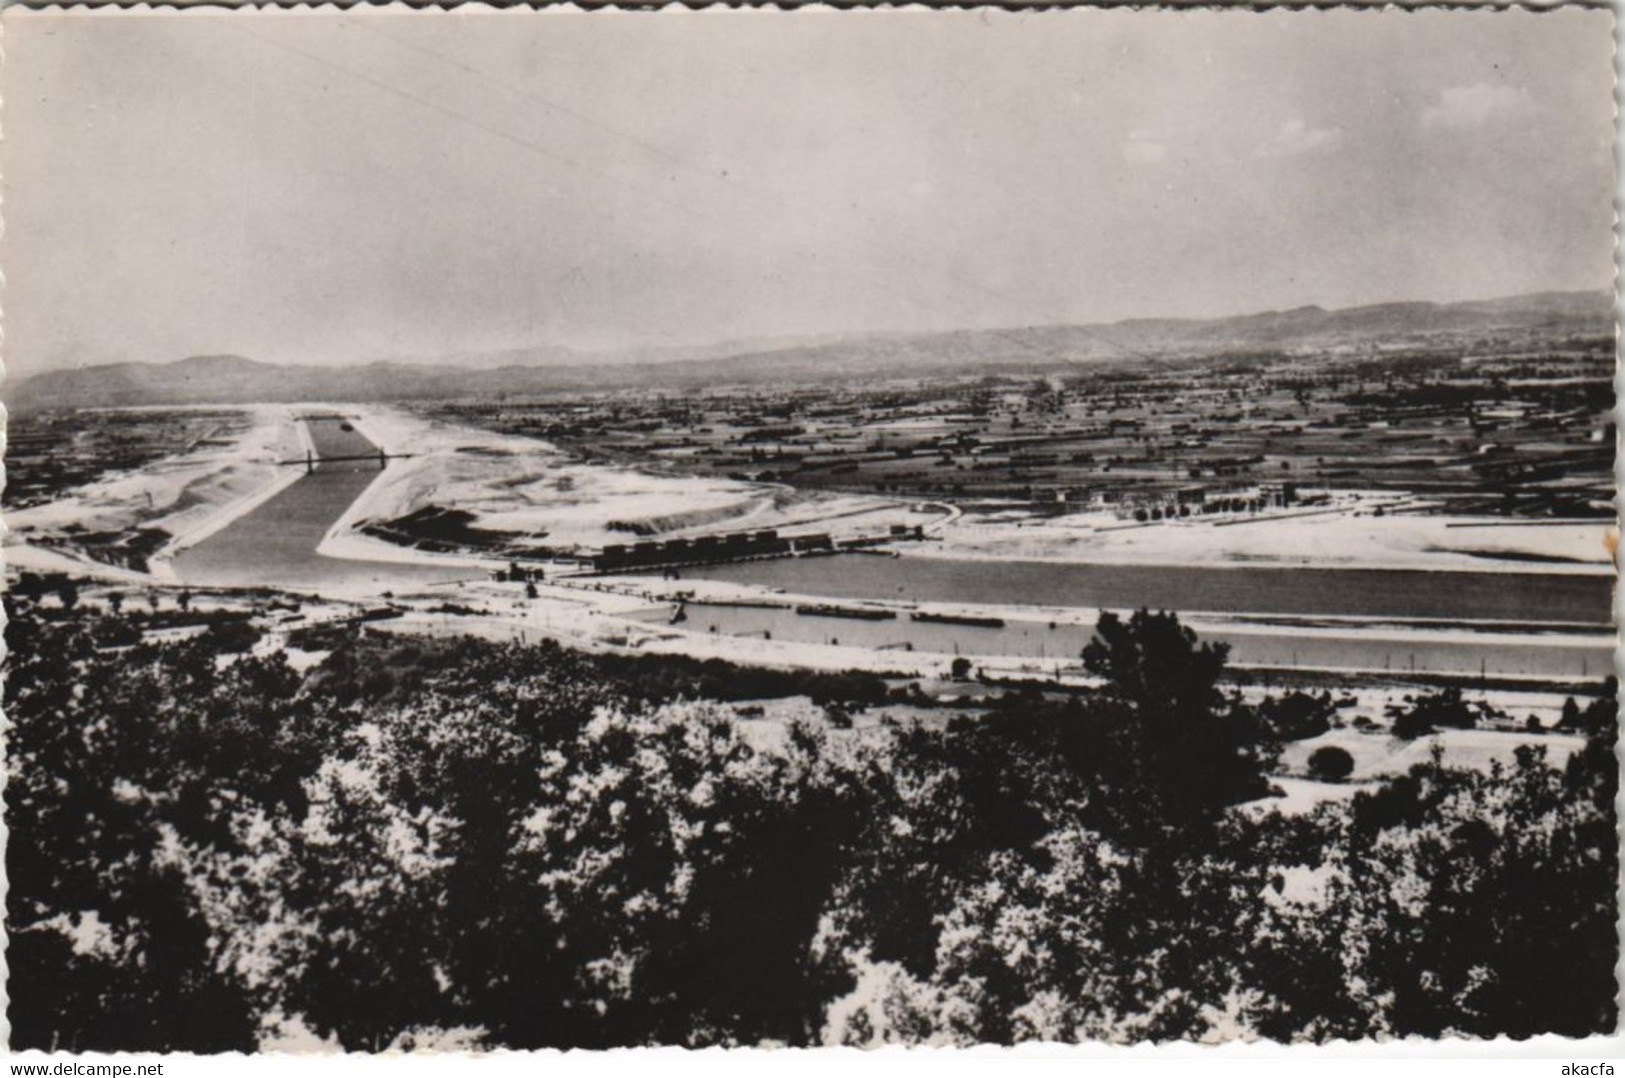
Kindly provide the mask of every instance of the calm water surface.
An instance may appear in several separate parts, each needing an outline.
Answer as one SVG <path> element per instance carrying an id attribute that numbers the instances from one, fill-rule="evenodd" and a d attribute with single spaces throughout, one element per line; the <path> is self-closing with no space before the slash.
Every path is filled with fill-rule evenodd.
<path id="1" fill-rule="evenodd" d="M 1612 577 L 1604 575 L 1311 569 L 1279 567 L 1141 567 L 840 554 L 831 556 L 737 563 L 684 569 L 685 577 L 781 587 L 791 593 L 834 597 L 1119 609 L 1146 607 L 1187 612 L 1427 618 L 1470 621 L 1558 622 L 1609 625 L 1612 621 Z"/>
<path id="2" fill-rule="evenodd" d="M 1269 635 L 1203 628 L 1201 638 L 1229 643 L 1234 664 L 1253 666 L 1521 676 L 1600 678 L 1611 670 L 1612 644 L 1608 636 L 1551 638 L 1538 644 L 1511 642 L 1491 632 L 1463 643 L 1383 640 L 1359 635 Z M 1093 626 L 1010 620 L 1003 628 L 913 622 L 904 613 L 894 620 L 872 621 L 796 613 L 790 609 L 688 604 L 684 621 L 673 626 L 688 632 L 769 638 L 776 641 L 899 649 L 930 653 L 1031 658 L 1072 664 L 1093 635 Z M 668 621 L 669 612 L 651 612 L 641 620 L 657 625 Z"/>
<path id="3" fill-rule="evenodd" d="M 1124 609 L 1143 606 L 1187 612 L 1350 616 L 1595 624 L 1601 630 L 1611 623 L 1612 577 L 1523 573 L 1434 573 L 1253 567 L 1221 568 L 1103 566 L 855 555 L 723 564 L 685 570 L 685 576 L 783 588 L 789 592 L 828 597 Z M 313 588 L 366 582 L 382 590 L 476 578 L 466 569 L 328 558 L 315 552 L 328 530 L 379 473 L 378 461 L 320 459 L 377 453 L 374 444 L 333 415 L 306 420 L 319 460 L 314 471 L 245 516 L 176 557 L 174 566 L 182 580 L 196 585 Z M 1232 659 L 1240 664 L 1599 677 L 1611 661 L 1612 643 L 1600 633 L 1590 640 L 1570 638 L 1534 646 L 1504 643 L 1488 632 L 1481 641 L 1416 645 L 1361 638 L 1208 634 L 1232 644 Z M 925 652 L 1012 656 L 1071 662 L 1092 635 L 1091 627 L 1015 621 L 996 629 L 895 620 L 874 622 L 794 614 L 792 610 L 690 605 L 687 632 L 772 636 L 775 640 L 913 649 Z"/>
<path id="4" fill-rule="evenodd" d="M 464 569 L 331 558 L 315 553 L 330 527 L 379 474 L 379 462 L 374 460 L 318 462 L 314 471 L 249 513 L 174 558 L 174 569 L 184 582 L 201 586 L 259 586 L 309 588 L 338 584 L 371 583 L 382 589 L 471 578 L 480 574 Z M 339 416 L 306 419 L 319 458 L 375 454 L 378 448 L 359 432 L 347 429 Z"/>

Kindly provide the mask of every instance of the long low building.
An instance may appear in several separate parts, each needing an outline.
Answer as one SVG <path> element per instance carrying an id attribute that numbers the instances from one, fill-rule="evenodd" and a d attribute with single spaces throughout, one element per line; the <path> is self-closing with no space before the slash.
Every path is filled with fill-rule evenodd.
<path id="1" fill-rule="evenodd" d="M 656 541 L 652 540 L 626 544 L 610 544 L 591 559 L 594 569 L 601 572 L 613 572 L 637 569 L 653 569 L 766 557 L 829 551 L 834 549 L 834 543 L 828 534 L 783 537 L 775 529 L 752 531 Z"/>

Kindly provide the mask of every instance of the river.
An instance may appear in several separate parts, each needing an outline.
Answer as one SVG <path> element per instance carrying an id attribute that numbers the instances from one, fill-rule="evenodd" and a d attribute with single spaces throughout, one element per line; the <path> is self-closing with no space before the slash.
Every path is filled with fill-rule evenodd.
<path id="1" fill-rule="evenodd" d="M 1452 623 L 1491 621 L 1611 625 L 1614 579 L 1608 575 L 1507 572 L 1432 572 L 1274 567 L 1118 566 L 1002 560 L 844 554 L 713 565 L 682 570 L 685 577 L 778 587 L 789 593 L 840 598 L 1116 609 L 1150 608 L 1205 613 L 1443 619 Z"/>
<path id="2" fill-rule="evenodd" d="M 1196 614 L 1439 620 L 1441 629 L 1544 624 L 1565 629 L 1531 641 L 1488 630 L 1471 639 L 1442 639 L 1350 625 L 1343 632 L 1272 632 L 1241 627 L 1203 632 L 1232 646 L 1232 660 L 1242 665 L 1379 671 L 1585 678 L 1605 676 L 1612 666 L 1612 578 L 1600 575 L 1349 570 L 1249 566 L 1236 568 L 1119 566 L 841 554 L 831 556 L 724 564 L 683 570 L 687 577 L 777 588 L 791 594 L 832 598 L 1096 609 L 1153 608 Z M 1092 626 L 1013 620 L 999 628 L 893 620 L 871 621 L 797 614 L 792 610 L 695 604 L 681 628 L 704 633 L 765 636 L 780 641 L 900 648 L 941 653 L 1072 661 L 1092 635 Z"/>
<path id="3" fill-rule="evenodd" d="M 1547 635 L 1534 642 L 1488 631 L 1470 639 L 1430 639 L 1425 635 L 1393 633 L 1375 635 L 1352 625 L 1342 631 L 1308 633 L 1252 631 L 1242 627 L 1201 628 L 1201 638 L 1229 644 L 1232 662 L 1242 666 L 1350 670 L 1583 679 L 1601 678 L 1611 671 L 1613 643 L 1606 633 Z M 870 620 L 796 613 L 793 609 L 689 603 L 682 622 L 672 627 L 693 633 L 764 637 L 776 641 L 911 650 L 928 653 L 1029 658 L 1071 664 L 1094 635 L 1093 625 L 1014 620 L 999 628 L 913 621 L 902 611 L 896 619 Z M 668 621 L 669 613 L 652 611 L 640 620 L 657 625 Z"/>
<path id="4" fill-rule="evenodd" d="M 1233 660 L 1245 665 L 1574 677 L 1602 677 L 1611 661 L 1612 577 L 1597 575 L 1463 572 L 1438 573 L 1262 567 L 1225 568 L 1113 566 L 845 554 L 715 565 L 685 570 L 686 576 L 779 588 L 798 594 L 839 598 L 1112 609 L 1147 607 L 1193 613 L 1442 619 L 1451 628 L 1489 621 L 1594 625 L 1596 633 L 1551 635 L 1535 644 L 1487 631 L 1477 640 L 1382 639 L 1353 627 L 1343 634 L 1269 633 L 1242 629 L 1207 634 L 1231 644 Z M 377 446 L 337 415 L 304 419 L 319 458 L 315 468 L 277 495 L 173 559 L 179 578 L 196 586 L 276 587 L 301 590 L 363 585 L 375 593 L 480 577 L 466 568 L 332 558 L 316 552 L 327 532 L 378 475 Z M 1016 620 L 999 629 L 897 620 L 877 621 L 798 615 L 793 610 L 691 605 L 683 630 L 708 634 L 770 636 L 777 641 L 912 648 L 927 652 L 1072 661 L 1092 633 L 1092 627 Z"/>

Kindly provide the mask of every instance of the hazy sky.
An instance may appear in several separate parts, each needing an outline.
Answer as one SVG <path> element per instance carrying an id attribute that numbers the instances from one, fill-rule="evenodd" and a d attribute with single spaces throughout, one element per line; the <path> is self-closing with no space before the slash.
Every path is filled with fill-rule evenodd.
<path id="1" fill-rule="evenodd" d="M 541 344 L 596 348 L 845 331 L 1015 325 L 1416 299 L 1478 298 L 1535 290 L 1609 287 L 1612 272 L 1611 17 L 1607 12 L 971 12 L 768 12 L 146 15 L 105 12 L 47 15 L 6 12 L 4 184 L 5 357 L 13 374 L 60 365 L 233 352 L 272 361 L 340 362 Z"/>

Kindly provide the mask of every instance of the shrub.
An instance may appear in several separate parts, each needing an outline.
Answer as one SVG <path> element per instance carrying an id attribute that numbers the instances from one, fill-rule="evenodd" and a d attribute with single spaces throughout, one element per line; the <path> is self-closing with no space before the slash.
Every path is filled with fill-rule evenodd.
<path id="1" fill-rule="evenodd" d="M 1310 771 L 1317 779 L 1330 782 L 1338 782 L 1347 778 L 1353 771 L 1354 761 L 1351 755 L 1344 749 L 1334 746 L 1323 746 L 1310 755 L 1308 762 Z"/>
<path id="2" fill-rule="evenodd" d="M 1271 734 L 1282 741 L 1302 740 L 1318 736 L 1328 731 L 1335 708 L 1328 693 L 1317 696 L 1295 691 L 1280 699 L 1268 698 L 1259 707 L 1260 717 Z"/>
<path id="3" fill-rule="evenodd" d="M 208 640 L 214 648 L 223 653 L 240 653 L 250 651 L 262 636 L 261 630 L 250 622 L 233 620 L 217 623 L 211 626 L 208 633 Z"/>
<path id="4" fill-rule="evenodd" d="M 1476 723 L 1474 711 L 1462 698 L 1460 688 L 1447 688 L 1433 694 L 1417 698 L 1409 710 L 1396 716 L 1392 729 L 1394 736 L 1409 740 L 1435 732 L 1439 728 L 1471 729 Z"/>

